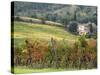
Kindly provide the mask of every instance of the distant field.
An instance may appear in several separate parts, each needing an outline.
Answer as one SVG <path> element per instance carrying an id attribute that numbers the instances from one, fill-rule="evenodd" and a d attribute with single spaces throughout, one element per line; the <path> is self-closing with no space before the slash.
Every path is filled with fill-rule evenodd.
<path id="1" fill-rule="evenodd" d="M 13 33 L 11 34 L 15 36 L 14 37 L 15 43 L 20 41 L 20 45 L 21 43 L 21 41 L 27 38 L 32 38 L 33 40 L 36 39 L 47 40 L 47 41 L 51 39 L 51 37 L 52 37 L 58 40 L 66 39 L 67 40 L 73 41 L 77 40 L 77 36 L 73 35 L 70 33 L 64 30 L 64 28 L 53 26 L 46 25 L 40 24 L 36 24 L 21 22 L 14 22 L 14 35 Z"/>

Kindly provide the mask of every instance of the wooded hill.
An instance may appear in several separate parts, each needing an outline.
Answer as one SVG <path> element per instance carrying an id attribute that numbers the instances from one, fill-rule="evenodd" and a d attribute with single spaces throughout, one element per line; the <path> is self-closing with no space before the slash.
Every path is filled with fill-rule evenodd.
<path id="1" fill-rule="evenodd" d="M 87 6 L 77 5 L 73 5 L 57 4 L 42 3 L 28 2 L 14 2 L 14 16 L 21 16 L 34 18 L 46 20 L 52 21 L 60 23 L 64 24 L 62 25 L 67 25 L 69 22 L 70 21 L 74 20 L 79 22 L 84 23 L 89 22 L 89 21 L 94 23 L 97 24 L 97 7 L 95 6 Z"/>

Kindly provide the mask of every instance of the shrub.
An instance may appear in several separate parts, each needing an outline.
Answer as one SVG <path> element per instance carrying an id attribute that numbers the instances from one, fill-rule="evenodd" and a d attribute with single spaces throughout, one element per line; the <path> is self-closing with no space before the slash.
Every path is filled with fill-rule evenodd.
<path id="1" fill-rule="evenodd" d="M 94 39 L 86 39 L 85 36 L 80 36 L 78 41 L 73 42 L 73 45 L 70 44 L 70 46 L 68 41 L 64 39 L 63 40 L 59 40 L 59 41 L 53 38 L 52 37 L 50 41 L 34 40 L 30 40 L 30 39 L 25 41 L 26 43 L 26 47 L 22 46 L 24 48 L 17 48 L 17 47 L 13 50 L 15 50 L 15 54 L 14 58 L 15 60 L 15 64 L 16 66 L 20 65 L 27 66 L 33 68 L 65 68 L 63 69 L 68 68 L 82 69 L 85 68 L 83 69 L 96 68 L 97 66 L 97 50 L 96 45 L 97 47 L 96 40 Z"/>

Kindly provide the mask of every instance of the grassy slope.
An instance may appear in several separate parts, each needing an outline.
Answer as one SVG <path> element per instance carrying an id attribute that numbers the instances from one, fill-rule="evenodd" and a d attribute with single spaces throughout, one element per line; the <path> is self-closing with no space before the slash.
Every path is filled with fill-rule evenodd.
<path id="1" fill-rule="evenodd" d="M 24 38 L 29 38 L 38 39 L 36 38 L 41 39 L 43 39 L 48 40 L 52 37 L 56 38 L 58 40 L 62 39 L 75 40 L 77 39 L 77 36 L 71 34 L 66 31 L 62 28 L 54 26 L 50 26 L 41 24 L 35 24 L 20 22 L 14 22 L 14 38 L 21 38 L 19 39 Z"/>

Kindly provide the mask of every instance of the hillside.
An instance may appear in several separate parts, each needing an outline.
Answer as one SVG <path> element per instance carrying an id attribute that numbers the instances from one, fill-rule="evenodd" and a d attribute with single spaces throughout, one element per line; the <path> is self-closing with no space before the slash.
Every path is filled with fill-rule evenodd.
<path id="1" fill-rule="evenodd" d="M 81 21 L 87 20 L 88 22 L 88 20 L 92 22 L 96 23 L 96 16 L 93 15 L 96 14 L 97 14 L 97 7 L 95 6 L 90 6 L 74 5 L 58 4 L 42 3 L 38 3 L 32 2 L 34 3 L 28 2 L 20 2 L 16 1 L 18 2 L 14 2 L 14 7 L 13 5 L 14 9 L 14 16 L 22 16 L 26 17 L 39 18 L 37 19 L 43 18 L 47 20 L 48 20 L 61 23 L 64 24 L 65 24 L 69 22 L 69 21 L 74 19 L 74 15 L 76 15 L 76 20 L 78 21 L 82 20 Z M 65 23 L 64 19 L 66 19 L 66 23 Z"/>
<path id="2" fill-rule="evenodd" d="M 32 38 L 33 40 L 36 39 L 46 40 L 49 41 L 52 37 L 58 40 L 67 39 L 65 40 L 73 41 L 77 40 L 77 36 L 75 35 L 73 35 L 62 28 L 60 27 L 46 25 L 40 24 L 36 24 L 21 22 L 14 22 L 14 39 L 16 44 L 20 44 L 23 43 L 23 40 L 28 38 Z M 13 33 L 12 34 L 13 36 Z"/>

